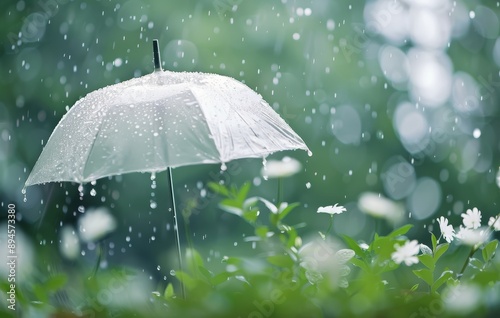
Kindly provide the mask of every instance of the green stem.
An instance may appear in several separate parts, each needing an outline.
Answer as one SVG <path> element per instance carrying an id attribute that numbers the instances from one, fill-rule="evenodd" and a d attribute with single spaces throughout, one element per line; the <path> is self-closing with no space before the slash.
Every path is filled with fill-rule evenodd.
<path id="1" fill-rule="evenodd" d="M 94 278 L 96 275 L 99 268 L 104 255 L 104 247 L 102 243 L 102 241 L 98 241 L 96 247 L 97 251 L 97 259 L 91 278 Z"/>
<path id="2" fill-rule="evenodd" d="M 469 263 L 471 258 L 477 250 L 476 246 L 473 246 L 470 251 L 468 257 L 467 257 L 463 266 L 461 270 L 457 276 L 458 280 L 460 280 L 466 268 Z"/>
<path id="3" fill-rule="evenodd" d="M 333 223 L 333 215 L 332 213 L 329 225 L 325 233 L 325 237 L 324 240 L 326 240 L 326 236 L 328 235 L 332 227 Z"/>

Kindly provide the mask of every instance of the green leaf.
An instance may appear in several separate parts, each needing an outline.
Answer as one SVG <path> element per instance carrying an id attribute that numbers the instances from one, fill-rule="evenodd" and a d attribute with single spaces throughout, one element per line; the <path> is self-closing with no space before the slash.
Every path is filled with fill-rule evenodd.
<path id="1" fill-rule="evenodd" d="M 392 238 L 396 238 L 398 237 L 406 234 L 413 226 L 412 224 L 408 224 L 396 229 L 390 233 L 390 234 L 386 236 Z"/>
<path id="2" fill-rule="evenodd" d="M 255 223 L 260 213 L 260 211 L 256 208 L 246 211 L 243 212 L 243 218 L 250 223 Z"/>
<path id="3" fill-rule="evenodd" d="M 363 257 L 366 254 L 356 241 L 348 236 L 344 235 L 342 235 L 342 237 L 344 241 L 348 246 L 350 248 L 355 251 L 356 255 Z"/>
<path id="4" fill-rule="evenodd" d="M 269 232 L 269 228 L 266 226 L 258 226 L 255 230 L 255 234 L 260 237 L 265 239 L 266 237 L 267 239 L 267 233 Z"/>
<path id="5" fill-rule="evenodd" d="M 241 205 L 231 199 L 224 199 L 219 203 L 219 207 L 223 210 L 229 213 L 234 214 L 238 216 L 242 216 L 243 212 Z"/>
<path id="6" fill-rule="evenodd" d="M 227 281 L 230 276 L 232 276 L 231 273 L 226 272 L 222 272 L 222 273 L 215 275 L 211 280 L 212 285 L 216 286 Z"/>
<path id="7" fill-rule="evenodd" d="M 290 256 L 286 255 L 272 255 L 274 256 L 270 256 L 267 258 L 268 262 L 274 265 L 281 267 L 287 268 L 293 266 L 294 263 Z"/>
<path id="8" fill-rule="evenodd" d="M 175 272 L 175 277 L 182 283 L 183 283 L 186 288 L 191 289 L 195 288 L 197 284 L 196 285 L 196 280 L 194 279 L 188 274 L 184 272 L 178 271 Z"/>
<path id="9" fill-rule="evenodd" d="M 370 269 L 368 265 L 362 260 L 358 258 L 352 258 L 348 261 L 355 266 L 359 267 L 361 269 L 365 272 L 367 273 L 370 272 Z"/>
<path id="10" fill-rule="evenodd" d="M 209 182 L 208 185 L 209 188 L 214 192 L 222 195 L 228 197 L 229 195 L 229 191 L 226 186 L 220 184 L 215 182 Z"/>
<path id="11" fill-rule="evenodd" d="M 435 261 L 432 255 L 424 254 L 418 256 L 419 259 L 422 264 L 432 271 L 434 270 L 435 266 Z"/>
<path id="12" fill-rule="evenodd" d="M 200 267 L 202 266 L 198 267 L 198 270 L 206 281 L 207 282 L 211 283 L 213 275 L 213 273 L 209 271 L 209 270 L 204 267 Z"/>
<path id="13" fill-rule="evenodd" d="M 486 270 L 478 272 L 474 275 L 474 282 L 483 286 L 493 286 L 491 285 L 497 282 L 500 281 L 500 271 L 496 270 Z"/>
<path id="14" fill-rule="evenodd" d="M 381 263 L 375 263 L 376 265 L 375 273 L 377 274 L 381 274 L 387 272 L 392 271 L 398 268 L 400 266 L 393 261 L 385 261 Z"/>
<path id="15" fill-rule="evenodd" d="M 66 284 L 67 280 L 67 276 L 64 274 L 57 274 L 53 276 L 52 276 L 45 282 L 44 287 L 47 291 L 56 291 L 60 289 Z"/>
<path id="16" fill-rule="evenodd" d="M 433 293 L 437 291 L 441 285 L 443 285 L 449 278 L 453 276 L 453 271 L 449 270 L 445 270 L 436 281 L 432 284 L 431 288 L 431 292 Z"/>
<path id="17" fill-rule="evenodd" d="M 498 240 L 495 239 L 485 245 L 482 251 L 483 258 L 485 262 L 487 262 L 491 260 L 495 255 L 496 250 L 498 246 Z"/>
<path id="18" fill-rule="evenodd" d="M 229 265 L 233 265 L 237 266 L 241 264 L 242 263 L 242 259 L 237 257 L 230 257 L 224 256 L 221 262 Z"/>
<path id="19" fill-rule="evenodd" d="M 165 289 L 164 293 L 164 297 L 167 301 L 175 296 L 174 289 L 172 283 L 169 283 Z"/>
<path id="20" fill-rule="evenodd" d="M 444 243 L 439 245 L 435 248 L 434 257 L 435 262 L 447 251 L 449 247 L 449 243 Z"/>
<path id="21" fill-rule="evenodd" d="M 279 211 L 279 219 L 282 220 L 294 209 L 300 205 L 300 203 L 293 203 L 286 206 L 286 207 Z"/>
<path id="22" fill-rule="evenodd" d="M 425 281 L 429 286 L 432 286 L 433 282 L 433 273 L 431 270 L 427 269 L 421 269 L 419 270 L 413 270 L 413 273 L 418 277 Z"/>
<path id="23" fill-rule="evenodd" d="M 276 214 L 278 213 L 278 208 L 271 202 L 261 197 L 257 198 L 264 204 L 271 213 Z"/>
<path id="24" fill-rule="evenodd" d="M 204 262 L 201 256 L 196 250 L 191 248 L 187 248 L 186 251 L 186 259 L 189 267 L 190 265 L 190 270 L 194 271 L 199 267 L 204 267 Z"/>
<path id="25" fill-rule="evenodd" d="M 372 250 L 376 253 L 378 258 L 382 261 L 386 260 L 391 258 L 391 254 L 393 253 L 395 249 L 394 245 L 394 239 L 387 237 L 381 236 L 372 242 Z"/>
<path id="26" fill-rule="evenodd" d="M 437 244 L 437 240 L 434 234 L 432 233 L 431 233 L 432 249 L 434 251 L 436 251 Z"/>
<path id="27" fill-rule="evenodd" d="M 49 297 L 48 295 L 48 291 L 43 287 L 41 285 L 35 284 L 32 288 L 33 291 L 37 300 L 38 300 L 45 303 L 48 302 Z"/>
<path id="28" fill-rule="evenodd" d="M 476 269 L 482 269 L 484 264 L 479 259 L 475 258 L 470 258 L 469 261 L 469 266 Z"/>
<path id="29" fill-rule="evenodd" d="M 236 197 L 237 201 L 242 202 L 244 202 L 247 196 L 250 189 L 251 185 L 249 182 L 245 182 L 247 183 L 244 183 L 238 192 Z"/>

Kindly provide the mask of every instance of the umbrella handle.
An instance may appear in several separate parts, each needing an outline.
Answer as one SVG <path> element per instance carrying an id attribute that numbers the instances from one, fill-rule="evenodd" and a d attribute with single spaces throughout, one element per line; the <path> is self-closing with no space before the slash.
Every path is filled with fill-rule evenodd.
<path id="1" fill-rule="evenodd" d="M 155 67 L 154 71 L 162 71 L 160 54 L 159 51 L 159 41 L 156 39 L 154 39 L 153 42 L 153 51 L 154 69 Z"/>

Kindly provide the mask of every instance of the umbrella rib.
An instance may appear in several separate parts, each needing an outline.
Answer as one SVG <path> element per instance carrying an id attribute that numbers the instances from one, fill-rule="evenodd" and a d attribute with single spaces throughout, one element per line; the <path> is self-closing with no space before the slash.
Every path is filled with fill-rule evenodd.
<path id="1" fill-rule="evenodd" d="M 90 154 L 91 154 L 98 136 L 104 122 L 104 118 L 105 118 L 107 114 L 109 109 L 105 111 L 104 110 L 104 115 L 102 116 L 97 117 L 102 119 L 101 120 L 99 124 L 91 144 L 85 160 L 84 159 L 84 164 L 82 170 L 81 176 L 83 180 L 82 180 L 83 182 L 86 178 L 84 174 L 85 170 L 86 170 L 87 164 L 89 161 Z M 97 111 L 101 111 L 100 110 L 105 107 L 103 106 Z"/>

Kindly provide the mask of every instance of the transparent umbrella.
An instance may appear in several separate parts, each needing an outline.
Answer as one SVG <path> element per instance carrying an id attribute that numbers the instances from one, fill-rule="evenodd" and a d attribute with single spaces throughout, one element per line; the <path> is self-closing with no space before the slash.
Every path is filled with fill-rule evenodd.
<path id="1" fill-rule="evenodd" d="M 310 152 L 304 142 L 264 100 L 261 96 L 239 81 L 225 76 L 202 73 L 162 71 L 157 40 L 153 40 L 153 47 L 155 71 L 151 74 L 106 87 L 92 92 L 77 102 L 63 117 L 54 130 L 26 181 L 25 186 L 43 183 L 65 181 L 81 183 L 91 182 L 103 177 L 132 172 L 159 172 L 167 169 L 170 186 L 179 262 L 181 260 L 178 230 L 172 181 L 171 168 L 195 164 L 220 163 L 225 170 L 225 162 L 239 158 L 262 157 L 280 150 L 302 149 Z"/>

